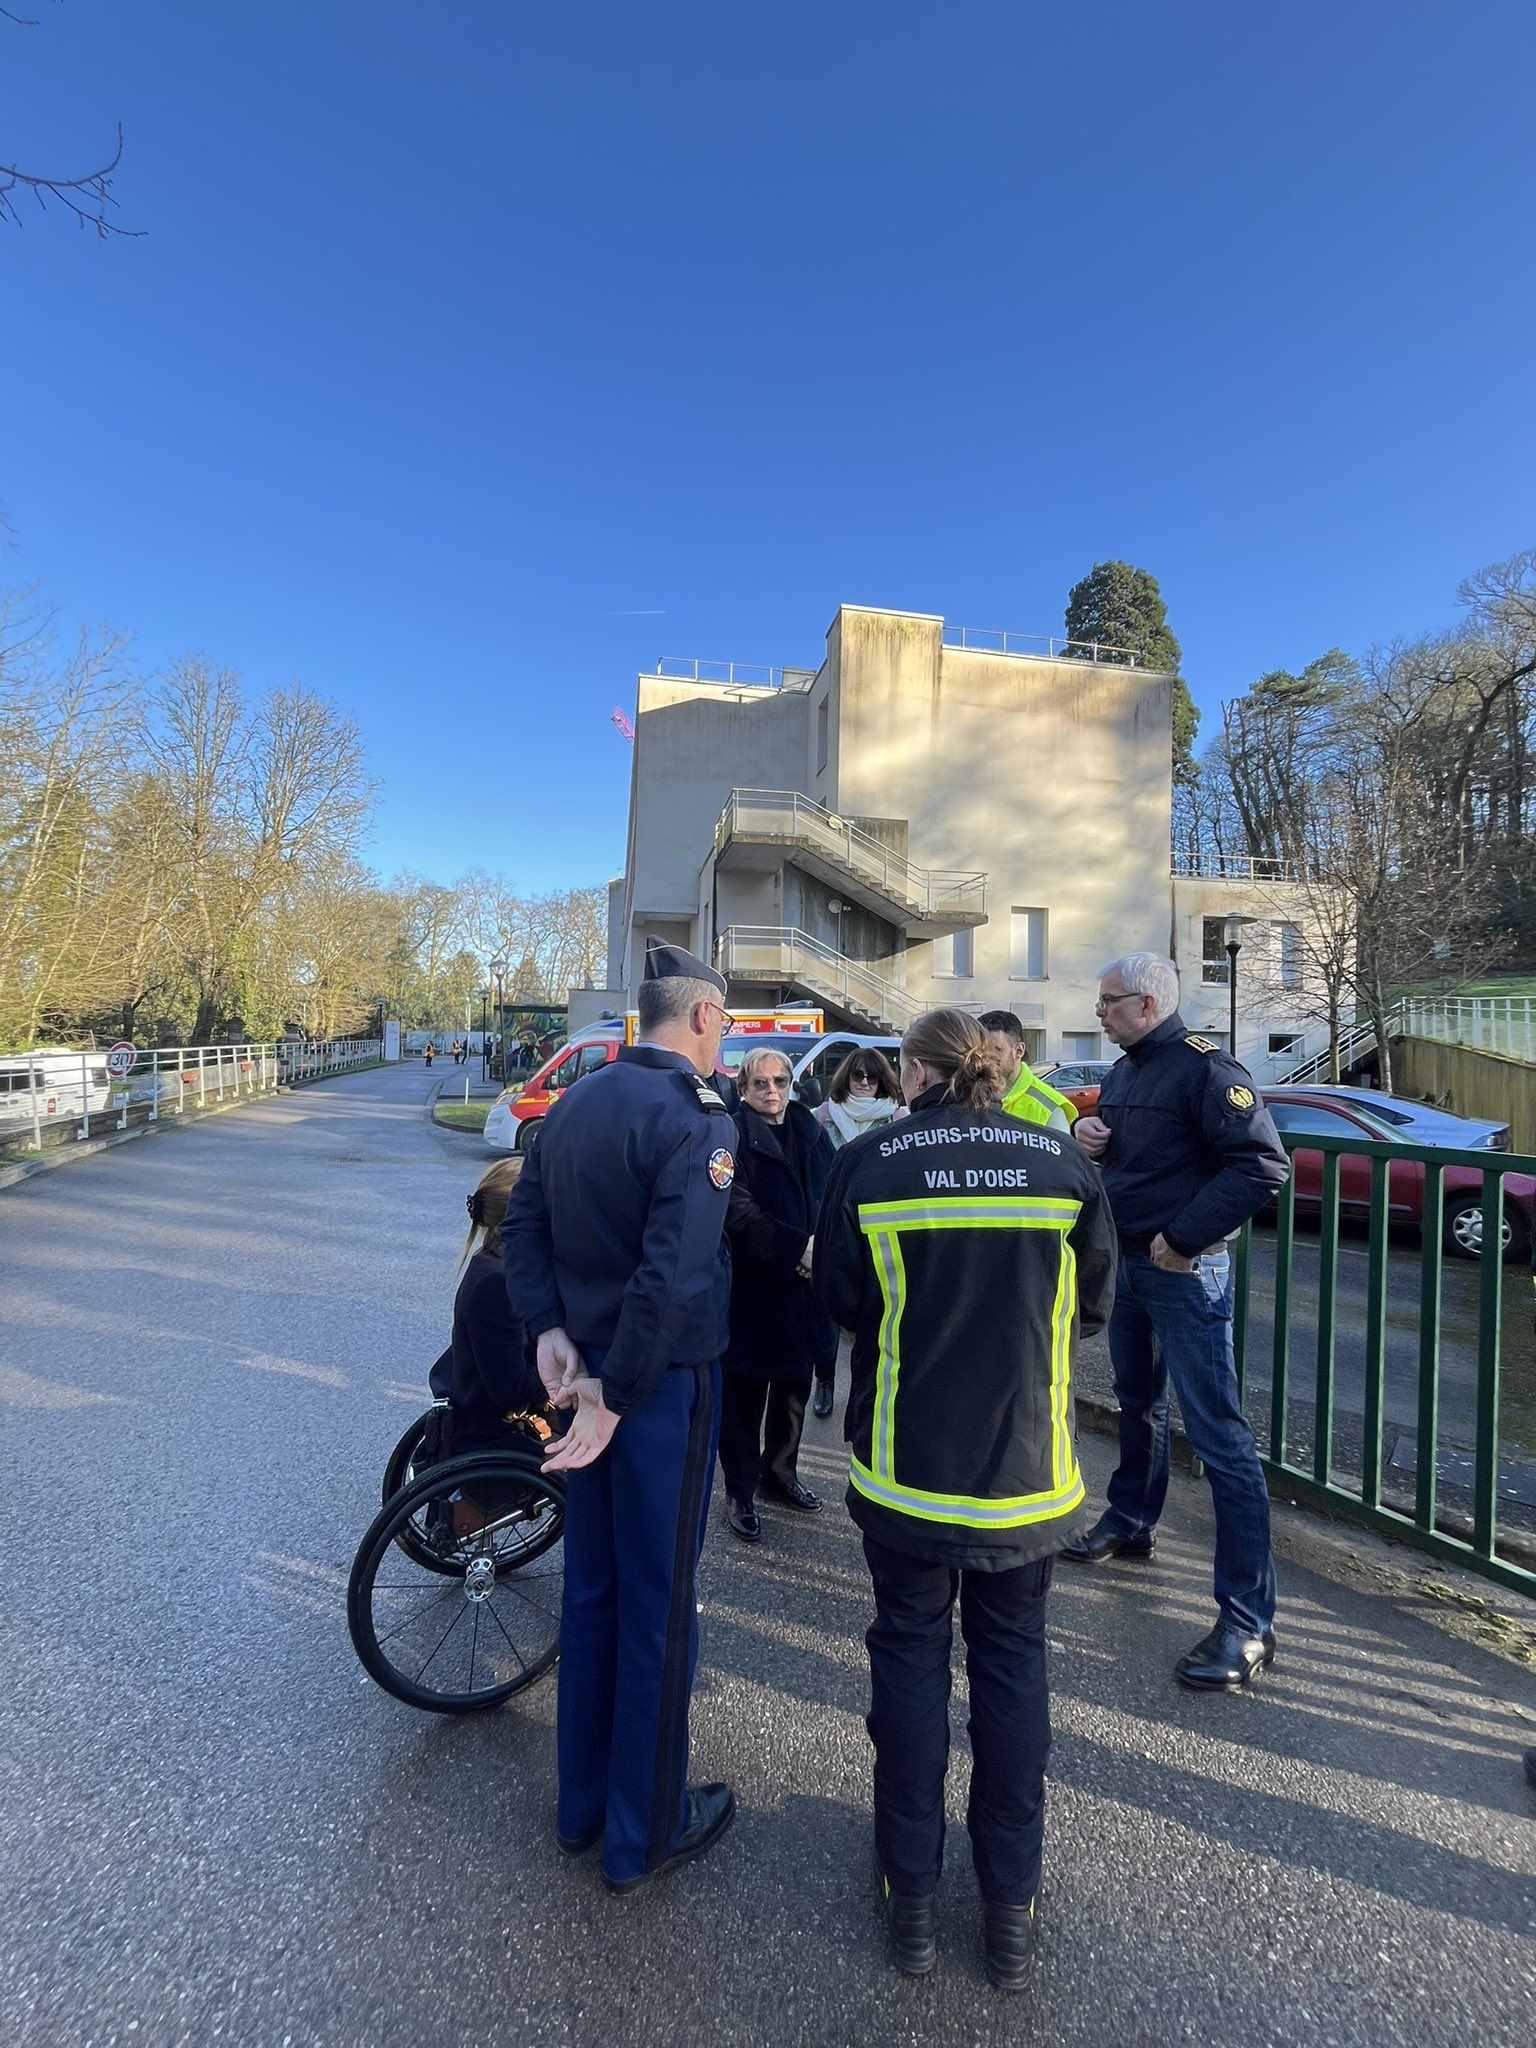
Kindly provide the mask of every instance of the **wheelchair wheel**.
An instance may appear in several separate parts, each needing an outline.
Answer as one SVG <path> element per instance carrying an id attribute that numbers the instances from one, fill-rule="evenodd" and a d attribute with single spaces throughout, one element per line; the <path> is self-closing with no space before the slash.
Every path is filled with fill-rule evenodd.
<path id="1" fill-rule="evenodd" d="M 412 1421 L 391 1452 L 384 1471 L 381 1490 L 381 1504 L 386 1503 L 416 1475 L 414 1460 L 422 1445 L 437 1404 Z"/>
<path id="2" fill-rule="evenodd" d="M 563 1483 L 545 1472 L 537 1454 L 515 1448 L 503 1453 L 481 1453 L 434 1466 L 385 1503 L 365 1534 L 352 1567 L 348 1590 L 348 1625 L 358 1657 L 377 1684 L 408 1705 L 443 1713 L 463 1713 L 497 1706 L 541 1676 L 557 1659 L 562 1578 Z"/>

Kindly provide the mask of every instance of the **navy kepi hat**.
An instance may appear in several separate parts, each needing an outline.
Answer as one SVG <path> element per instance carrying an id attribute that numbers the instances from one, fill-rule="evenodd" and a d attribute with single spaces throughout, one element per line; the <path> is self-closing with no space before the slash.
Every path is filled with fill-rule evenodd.
<path id="1" fill-rule="evenodd" d="M 720 973 L 683 947 L 652 938 L 647 938 L 643 976 L 648 981 L 670 978 L 682 978 L 701 982 L 713 987 L 722 998 L 726 992 L 726 980 Z"/>

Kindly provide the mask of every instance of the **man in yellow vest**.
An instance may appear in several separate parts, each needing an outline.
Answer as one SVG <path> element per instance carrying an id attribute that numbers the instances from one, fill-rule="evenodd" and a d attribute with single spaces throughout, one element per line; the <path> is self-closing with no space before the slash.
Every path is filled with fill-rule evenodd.
<path id="1" fill-rule="evenodd" d="M 1079 1113 L 1069 1099 L 1035 1074 L 1024 1057 L 1024 1031 L 1019 1019 L 1011 1012 L 996 1010 L 981 1014 L 977 1020 L 999 1062 L 1004 1089 L 1002 1110 L 1022 1120 L 1064 1131 L 1069 1130 Z"/>

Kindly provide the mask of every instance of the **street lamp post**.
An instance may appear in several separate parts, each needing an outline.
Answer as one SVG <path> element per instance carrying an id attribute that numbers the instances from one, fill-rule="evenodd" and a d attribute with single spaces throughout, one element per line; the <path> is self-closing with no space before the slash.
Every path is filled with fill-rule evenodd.
<path id="1" fill-rule="evenodd" d="M 481 1009 L 482 1063 L 482 1080 L 488 1079 L 490 1055 L 487 1031 L 487 1008 L 490 997 L 490 988 L 486 984 L 477 991 Z"/>
<path id="2" fill-rule="evenodd" d="M 501 1054 L 501 1069 L 499 1077 L 505 1083 L 506 1077 L 504 1050 L 504 1036 L 505 1030 L 503 980 L 506 970 L 506 962 L 502 957 L 495 957 L 487 965 L 495 987 L 495 1005 L 494 1014 L 497 1031 L 498 1048 Z"/>
<path id="3" fill-rule="evenodd" d="M 1250 917 L 1233 915 L 1224 920 L 1224 944 L 1229 963 L 1229 1017 L 1228 1052 L 1236 1058 L 1238 982 L 1238 957 L 1243 941 L 1243 928 L 1259 920 Z"/>

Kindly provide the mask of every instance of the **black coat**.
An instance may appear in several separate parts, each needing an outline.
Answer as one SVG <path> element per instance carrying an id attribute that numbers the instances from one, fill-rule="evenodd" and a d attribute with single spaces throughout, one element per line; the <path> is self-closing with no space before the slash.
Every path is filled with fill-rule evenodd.
<path id="1" fill-rule="evenodd" d="M 726 1370 L 743 1377 L 787 1383 L 809 1390 L 815 1368 L 832 1366 L 837 1352 L 837 1328 L 796 1268 L 815 1227 L 822 1194 L 836 1156 L 829 1138 L 804 1106 L 791 1102 L 784 1125 L 775 1127 L 754 1110 L 743 1107 L 734 1114 L 739 1140 L 726 1229 L 732 1260 L 729 1343 L 723 1361 Z"/>
<path id="2" fill-rule="evenodd" d="M 504 1439 L 502 1417 L 510 1411 L 542 1406 L 545 1396 L 522 1325 L 512 1316 L 501 1257 L 480 1251 L 469 1260 L 455 1298 L 451 1347 L 433 1365 L 428 1380 L 435 1398 L 449 1400 L 453 1410 L 453 1447 L 455 1455 L 482 1447 L 498 1447 Z"/>

